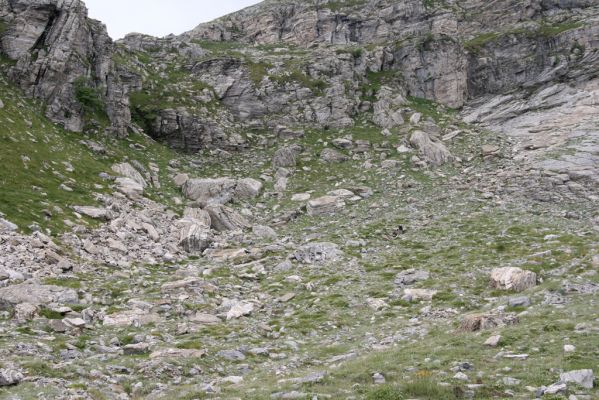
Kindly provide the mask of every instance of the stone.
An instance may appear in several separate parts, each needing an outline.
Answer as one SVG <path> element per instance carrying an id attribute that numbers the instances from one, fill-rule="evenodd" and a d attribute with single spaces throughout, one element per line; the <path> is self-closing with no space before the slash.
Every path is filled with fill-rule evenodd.
<path id="1" fill-rule="evenodd" d="M 184 173 L 180 173 L 182 174 L 177 174 L 173 179 L 174 184 L 178 187 L 182 187 L 190 178 L 188 174 Z"/>
<path id="2" fill-rule="evenodd" d="M 458 372 L 453 376 L 453 380 L 454 379 L 462 381 L 469 381 L 469 377 L 464 373 L 462 372 Z"/>
<path id="3" fill-rule="evenodd" d="M 79 297 L 77 293 L 74 289 L 51 285 L 42 285 L 32 282 L 27 282 L 22 284 L 12 285 L 4 288 L 0 288 L 0 309 L 4 309 L 11 308 L 19 304 L 28 303 L 37 306 L 51 303 L 70 304 L 79 304 Z"/>
<path id="4" fill-rule="evenodd" d="M 500 149 L 498 146 L 492 145 L 483 145 L 481 148 L 482 155 L 485 157 L 488 157 L 496 155 L 499 153 Z"/>
<path id="5" fill-rule="evenodd" d="M 485 346 L 493 347 L 497 347 L 499 344 L 501 340 L 501 336 L 499 335 L 496 335 L 489 337 L 484 343 Z"/>
<path id="6" fill-rule="evenodd" d="M 568 344 L 564 345 L 564 352 L 568 353 L 572 353 L 576 351 L 576 347 L 573 345 Z"/>
<path id="7" fill-rule="evenodd" d="M 341 198 L 334 196 L 324 196 L 308 201 L 307 207 L 307 211 L 308 215 L 313 216 L 317 216 L 334 214 L 338 208 L 342 208 L 345 204 Z"/>
<path id="8" fill-rule="evenodd" d="M 475 332 L 481 330 L 493 329 L 499 327 L 516 324 L 519 321 L 517 317 L 509 314 L 502 315 L 486 314 L 472 314 L 464 317 L 461 325 L 461 329 L 468 332 Z"/>
<path id="9" fill-rule="evenodd" d="M 262 182 L 255 179 L 249 178 L 245 178 L 238 181 L 235 188 L 234 197 L 237 200 L 248 200 L 253 199 L 259 196 L 262 190 L 263 186 Z"/>
<path id="10" fill-rule="evenodd" d="M 249 222 L 233 209 L 222 205 L 210 205 L 205 209 L 210 216 L 211 222 L 211 228 L 217 231 L 221 232 L 251 228 L 251 224 Z"/>
<path id="11" fill-rule="evenodd" d="M 560 378 L 561 382 L 567 383 L 573 383 L 577 385 L 586 389 L 592 389 L 594 385 L 594 375 L 593 370 L 589 369 L 584 369 L 582 370 L 576 370 L 565 372 L 560 374 Z"/>
<path id="12" fill-rule="evenodd" d="M 74 211 L 78 213 L 94 219 L 100 219 L 98 220 L 108 221 L 114 218 L 114 214 L 110 210 L 103 208 L 88 206 L 73 206 Z"/>
<path id="13" fill-rule="evenodd" d="M 14 311 L 14 318 L 18 321 L 26 321 L 31 320 L 37 315 L 38 307 L 32 304 L 28 303 L 20 303 L 15 306 Z"/>
<path id="14" fill-rule="evenodd" d="M 533 272 L 514 267 L 495 268 L 491 273 L 491 283 L 493 287 L 497 289 L 510 290 L 520 292 L 533 287 L 536 285 L 537 275 Z"/>
<path id="15" fill-rule="evenodd" d="M 86 321 L 81 318 L 65 318 L 62 320 L 67 326 L 77 328 L 82 328 L 86 326 Z"/>
<path id="16" fill-rule="evenodd" d="M 150 354 L 150 359 L 162 359 L 166 358 L 173 359 L 179 359 L 202 358 L 207 354 L 205 350 L 187 349 L 180 349 L 170 348 L 168 349 L 156 350 Z"/>
<path id="17" fill-rule="evenodd" d="M 508 300 L 508 305 L 511 307 L 529 307 L 531 304 L 530 298 L 526 296 L 519 296 L 517 297 L 510 297 Z"/>
<path id="18" fill-rule="evenodd" d="M 141 184 L 134 180 L 130 178 L 122 177 L 118 177 L 115 181 L 118 191 L 126 196 L 133 201 L 140 201 L 144 193 L 144 188 Z"/>
<path id="19" fill-rule="evenodd" d="M 222 323 L 221 319 L 216 316 L 210 314 L 202 313 L 198 312 L 193 316 L 189 318 L 190 323 L 191 322 L 196 323 L 204 325 L 212 325 Z"/>
<path id="20" fill-rule="evenodd" d="M 130 163 L 124 162 L 126 163 L 115 164 L 111 167 L 112 171 L 121 177 L 128 178 L 135 182 L 143 188 L 144 190 L 148 185 L 146 181 L 143 177 L 140 172 L 135 169 Z"/>
<path id="21" fill-rule="evenodd" d="M 157 230 L 154 226 L 148 223 L 142 223 L 142 227 L 145 232 L 147 233 L 149 238 L 153 240 L 154 242 L 158 242 L 160 239 L 160 235 Z"/>
<path id="22" fill-rule="evenodd" d="M 208 226 L 201 224 L 192 223 L 181 229 L 179 236 L 179 244 L 187 253 L 201 253 L 209 247 L 213 241 L 213 236 Z"/>
<path id="23" fill-rule="evenodd" d="M 0 232 L 3 231 L 13 232 L 18 230 L 18 226 L 15 224 L 5 219 L 1 218 L 0 219 Z"/>
<path id="24" fill-rule="evenodd" d="M 306 264 L 312 264 L 329 262 L 337 260 L 343 253 L 336 244 L 327 242 L 313 242 L 302 246 L 296 250 L 293 256 L 297 261 Z"/>
<path id="25" fill-rule="evenodd" d="M 139 309 L 133 309 L 113 314 L 107 315 L 103 318 L 103 325 L 110 327 L 139 327 L 154 323 L 158 323 L 161 319 L 158 314 Z"/>
<path id="26" fill-rule="evenodd" d="M 433 299 L 433 298 L 438 292 L 437 290 L 425 289 L 419 289 L 409 288 L 403 290 L 403 294 L 402 299 L 406 301 L 418 301 L 422 300 L 429 301 Z"/>
<path id="27" fill-rule="evenodd" d="M 273 157 L 272 164 L 274 168 L 283 167 L 295 167 L 297 162 L 297 158 L 304 149 L 299 145 L 291 145 L 278 149 L 275 153 Z"/>
<path id="28" fill-rule="evenodd" d="M 144 343 L 142 342 L 143 343 L 138 343 L 130 344 L 123 346 L 123 351 L 124 355 L 140 355 L 148 353 L 150 350 L 150 346 L 148 343 Z"/>
<path id="29" fill-rule="evenodd" d="M 237 350 L 222 350 L 217 353 L 218 356 L 227 360 L 234 361 L 242 361 L 246 359 L 245 355 L 241 352 Z"/>
<path id="30" fill-rule="evenodd" d="M 293 195 L 292 194 L 291 200 L 295 202 L 302 202 L 307 201 L 311 198 L 311 194 L 309 193 L 298 193 Z"/>
<path id="31" fill-rule="evenodd" d="M 239 302 L 235 303 L 227 313 L 227 318 L 226 316 L 227 321 L 240 318 L 240 317 L 250 315 L 254 309 L 254 305 L 251 303 Z"/>
<path id="32" fill-rule="evenodd" d="M 192 220 L 191 223 L 202 225 L 209 227 L 211 226 L 211 220 L 210 215 L 207 211 L 200 208 L 193 208 L 187 207 L 184 211 L 184 218 Z"/>
<path id="33" fill-rule="evenodd" d="M 0 371 L 0 387 L 13 386 L 19 384 L 24 378 L 23 374 L 13 369 L 2 368 Z"/>
<path id="34" fill-rule="evenodd" d="M 395 285 L 402 287 L 407 286 L 413 285 L 415 283 L 429 279 L 430 275 L 428 271 L 412 269 L 408 269 L 400 272 L 397 274 L 394 281 Z"/>
<path id="35" fill-rule="evenodd" d="M 553 384 L 543 390 L 541 395 L 547 394 L 549 395 L 553 395 L 566 392 L 567 388 L 567 384 L 565 383 L 559 382 L 554 384 Z"/>
<path id="36" fill-rule="evenodd" d="M 252 229 L 253 234 L 257 237 L 263 239 L 276 239 L 278 235 L 277 234 L 275 230 L 267 226 L 259 225 L 255 225 Z"/>
<path id="37" fill-rule="evenodd" d="M 221 205 L 230 202 L 234 197 L 236 186 L 237 186 L 236 181 L 230 178 L 220 178 L 216 179 L 190 179 L 186 181 L 182 188 L 183 194 L 189 199 L 195 201 L 203 207 L 210 205 Z"/>
<path id="38" fill-rule="evenodd" d="M 329 163 L 337 163 L 344 162 L 350 159 L 349 158 L 349 157 L 333 149 L 329 148 L 325 148 L 321 153 L 320 158 L 323 161 Z"/>
<path id="39" fill-rule="evenodd" d="M 411 135 L 410 142 L 411 144 L 420 151 L 425 160 L 435 166 L 439 166 L 454 160 L 454 158 L 444 144 L 440 142 L 433 141 L 428 134 L 422 131 L 416 131 Z"/>
<path id="40" fill-rule="evenodd" d="M 382 385 L 386 383 L 386 380 L 383 374 L 376 372 L 378 373 L 374 373 L 372 377 L 373 379 L 373 383 L 376 385 Z"/>

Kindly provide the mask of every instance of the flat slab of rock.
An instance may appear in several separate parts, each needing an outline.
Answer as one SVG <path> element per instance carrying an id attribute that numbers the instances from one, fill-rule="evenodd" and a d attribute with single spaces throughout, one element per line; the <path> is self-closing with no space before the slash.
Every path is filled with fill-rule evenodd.
<path id="1" fill-rule="evenodd" d="M 138 327 L 152 323 L 158 323 L 161 319 L 158 314 L 142 310 L 134 309 L 105 316 L 103 320 L 103 325 L 108 326 L 123 327 L 134 326 Z"/>
<path id="2" fill-rule="evenodd" d="M 491 284 L 495 289 L 512 290 L 519 292 L 534 287 L 536 284 L 537 277 L 535 273 L 531 271 L 527 271 L 516 267 L 506 267 L 502 268 L 494 269 L 491 274 Z"/>
<path id="3" fill-rule="evenodd" d="M 307 211 L 308 215 L 312 216 L 327 215 L 334 214 L 338 208 L 342 208 L 345 204 L 342 198 L 334 196 L 324 196 L 308 201 L 307 207 Z"/>
<path id="4" fill-rule="evenodd" d="M 32 283 L 24 283 L 22 284 L 14 285 L 3 288 L 0 288 L 0 309 L 12 308 L 18 304 L 25 303 L 36 305 L 43 305 L 51 303 L 68 304 L 79 304 L 79 297 L 77 293 L 74 289 L 51 285 L 43 285 Z"/>
<path id="5" fill-rule="evenodd" d="M 107 221 L 111 220 L 113 217 L 113 213 L 108 209 L 90 206 L 73 206 L 74 211 L 78 213 L 94 219 L 102 220 Z"/>
<path id="6" fill-rule="evenodd" d="M 174 348 L 170 349 L 164 349 L 155 351 L 150 354 L 150 359 L 171 358 L 199 358 L 203 357 L 207 354 L 205 350 L 185 349 L 179 349 Z"/>

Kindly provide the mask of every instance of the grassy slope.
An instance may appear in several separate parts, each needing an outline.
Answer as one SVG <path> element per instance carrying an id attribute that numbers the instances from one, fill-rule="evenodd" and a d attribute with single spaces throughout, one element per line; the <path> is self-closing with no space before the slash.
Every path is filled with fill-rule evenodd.
<path id="1" fill-rule="evenodd" d="M 2 78 L 0 82 L 0 98 L 5 106 L 0 111 L 0 166 L 0 211 L 23 230 L 28 231 L 28 226 L 34 223 L 56 235 L 64 229 L 64 219 L 76 220 L 70 206 L 95 204 L 95 194 L 108 192 L 109 183 L 98 176 L 102 172 L 109 172 L 112 164 L 126 159 L 137 160 L 147 166 L 148 162 L 154 162 L 160 166 L 163 188 L 161 192 L 153 191 L 151 197 L 169 199 L 176 193 L 175 188 L 169 185 L 166 168 L 169 160 L 178 157 L 173 151 L 146 137 L 131 135 L 127 140 L 118 140 L 101 135 L 91 137 L 66 131 L 44 118 L 42 106 L 25 98 L 20 91 Z M 83 142 L 85 140 L 92 140 L 105 146 L 107 150 L 105 155 L 94 154 Z M 60 188 L 61 183 L 74 190 L 69 192 Z"/>

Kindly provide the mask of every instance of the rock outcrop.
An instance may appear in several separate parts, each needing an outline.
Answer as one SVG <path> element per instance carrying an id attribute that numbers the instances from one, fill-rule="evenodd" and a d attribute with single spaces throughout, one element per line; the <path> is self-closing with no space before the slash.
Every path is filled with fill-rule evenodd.
<path id="1" fill-rule="evenodd" d="M 16 63 L 9 71 L 10 76 L 29 96 L 43 100 L 47 104 L 46 115 L 69 130 L 81 132 L 92 118 L 109 119 L 111 129 L 116 135 L 125 136 L 130 120 L 128 90 L 116 69 L 112 60 L 114 45 L 102 23 L 88 18 L 85 4 L 79 0 L 5 0 L 0 3 L 0 16 L 4 25 L 0 46 L 1 52 Z"/>

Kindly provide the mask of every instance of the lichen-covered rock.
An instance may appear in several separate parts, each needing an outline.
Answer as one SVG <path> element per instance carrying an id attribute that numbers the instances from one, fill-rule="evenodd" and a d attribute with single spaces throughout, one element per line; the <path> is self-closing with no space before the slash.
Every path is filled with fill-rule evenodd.
<path id="1" fill-rule="evenodd" d="M 297 156 L 302 152 L 302 147 L 298 145 L 294 145 L 281 148 L 276 151 L 273 157 L 272 164 L 274 168 L 283 167 L 295 167 L 297 160 Z"/>

